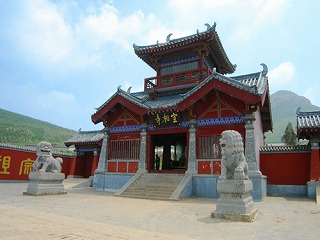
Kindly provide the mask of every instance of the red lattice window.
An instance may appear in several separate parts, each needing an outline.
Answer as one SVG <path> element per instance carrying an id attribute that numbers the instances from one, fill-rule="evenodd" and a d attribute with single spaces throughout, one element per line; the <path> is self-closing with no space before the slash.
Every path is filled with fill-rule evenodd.
<path id="1" fill-rule="evenodd" d="M 219 135 L 210 135 L 208 136 L 199 136 L 197 140 L 198 149 L 197 154 L 197 158 L 200 159 L 220 159 L 221 157 L 221 150 L 219 140 L 221 136 Z"/>
<path id="2" fill-rule="evenodd" d="M 112 140 L 110 141 L 109 150 L 109 159 L 121 159 L 126 160 L 139 159 L 140 147 L 140 139 L 126 139 L 122 140 Z"/>

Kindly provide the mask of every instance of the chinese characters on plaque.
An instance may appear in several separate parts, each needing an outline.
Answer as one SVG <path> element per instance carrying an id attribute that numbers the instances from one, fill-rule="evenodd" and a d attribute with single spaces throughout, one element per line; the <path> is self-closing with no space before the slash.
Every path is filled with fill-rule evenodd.
<path id="1" fill-rule="evenodd" d="M 177 111 L 167 111 L 165 112 L 154 113 L 153 116 L 153 123 L 155 127 L 166 126 L 179 125 L 181 122 L 180 117 L 180 113 Z"/>

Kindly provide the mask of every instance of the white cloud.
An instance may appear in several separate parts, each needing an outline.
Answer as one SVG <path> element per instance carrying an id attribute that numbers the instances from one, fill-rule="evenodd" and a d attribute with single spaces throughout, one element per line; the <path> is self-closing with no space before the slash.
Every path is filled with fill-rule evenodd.
<path id="1" fill-rule="evenodd" d="M 311 102 L 313 104 L 320 107 L 320 100 L 319 95 L 320 83 L 316 82 L 311 86 L 309 87 L 308 88 L 303 95 L 304 97 L 308 98 Z"/>
<path id="2" fill-rule="evenodd" d="M 50 63 L 55 63 L 67 57 L 72 49 L 72 33 L 70 28 L 64 21 L 61 15 L 59 14 L 55 5 L 46 1 L 39 0 L 30 4 L 26 4 L 24 9 L 25 13 L 24 18 L 21 18 L 18 24 L 19 30 L 19 38 L 24 48 L 28 55 L 39 59 L 40 61 L 44 61 Z"/>
<path id="3" fill-rule="evenodd" d="M 204 21 L 202 22 L 214 21 L 218 23 L 218 24 L 222 22 L 226 25 L 230 26 L 229 32 L 232 32 L 232 39 L 235 41 L 242 41 L 250 39 L 255 34 L 263 30 L 264 27 L 273 23 L 279 20 L 289 5 L 290 0 L 226 0 L 222 1 L 218 0 L 191 0 L 187 1 L 183 0 L 168 0 L 168 8 L 176 15 L 175 19 L 180 22 L 180 25 L 193 25 L 196 18 L 198 22 Z"/>
<path id="4" fill-rule="evenodd" d="M 295 74 L 295 68 L 292 62 L 284 62 L 280 64 L 275 68 L 268 72 L 268 74 L 269 84 L 275 88 L 288 86 L 288 84 L 292 81 Z"/>
<path id="5" fill-rule="evenodd" d="M 88 10 L 74 18 L 70 17 L 73 13 L 75 7 L 73 3 L 68 4 L 64 3 L 54 3 L 47 0 L 37 0 L 30 4 L 24 4 L 24 14 L 18 21 L 17 28 L 19 45 L 22 50 L 25 57 L 29 61 L 56 68 L 58 72 L 71 71 L 93 67 L 105 70 L 112 69 L 114 64 L 112 60 L 120 51 L 132 51 L 132 45 L 135 40 L 141 42 L 154 36 L 154 32 L 160 33 L 156 30 L 163 29 L 152 14 L 145 16 L 142 11 L 136 11 L 129 15 L 124 17 L 120 17 L 118 10 L 108 3 L 92 5 Z"/>

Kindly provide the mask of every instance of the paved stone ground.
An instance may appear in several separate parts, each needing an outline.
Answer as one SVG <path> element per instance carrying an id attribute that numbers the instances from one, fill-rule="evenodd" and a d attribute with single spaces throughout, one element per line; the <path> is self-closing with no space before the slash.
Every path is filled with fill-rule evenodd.
<path id="1" fill-rule="evenodd" d="M 292 239 L 320 239 L 320 206 L 310 199 L 269 197 L 262 202 L 254 203 L 259 211 L 257 216 L 252 223 L 233 222 L 210 218 L 211 212 L 215 210 L 215 200 L 209 199 L 188 199 L 175 202 L 167 201 L 145 200 L 115 197 L 110 193 L 94 191 L 90 188 L 70 188 L 76 183 L 66 179 L 65 186 L 69 194 L 56 196 L 40 196 L 36 197 L 21 195 L 26 190 L 28 183 L 0 183 L 0 239 L 33 239 L 72 240 L 119 239 L 198 239 Z"/>

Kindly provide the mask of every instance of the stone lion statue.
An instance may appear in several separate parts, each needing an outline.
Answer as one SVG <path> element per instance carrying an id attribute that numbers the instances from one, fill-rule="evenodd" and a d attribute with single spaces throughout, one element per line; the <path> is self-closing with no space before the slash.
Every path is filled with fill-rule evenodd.
<path id="1" fill-rule="evenodd" d="M 237 131 L 231 130 L 227 130 L 222 132 L 220 140 L 221 152 L 222 156 L 222 160 L 221 174 L 220 179 L 248 180 L 248 166 L 244 155 L 244 151 L 242 139 L 241 135 Z"/>
<path id="2" fill-rule="evenodd" d="M 32 165 L 33 171 L 45 172 L 60 173 L 62 169 L 62 167 L 63 159 L 59 157 L 55 159 L 52 155 L 52 147 L 51 143 L 42 141 L 38 144 L 36 148 L 37 159 L 36 160 Z M 38 168 L 42 167 L 41 168 L 41 169 Z"/>

